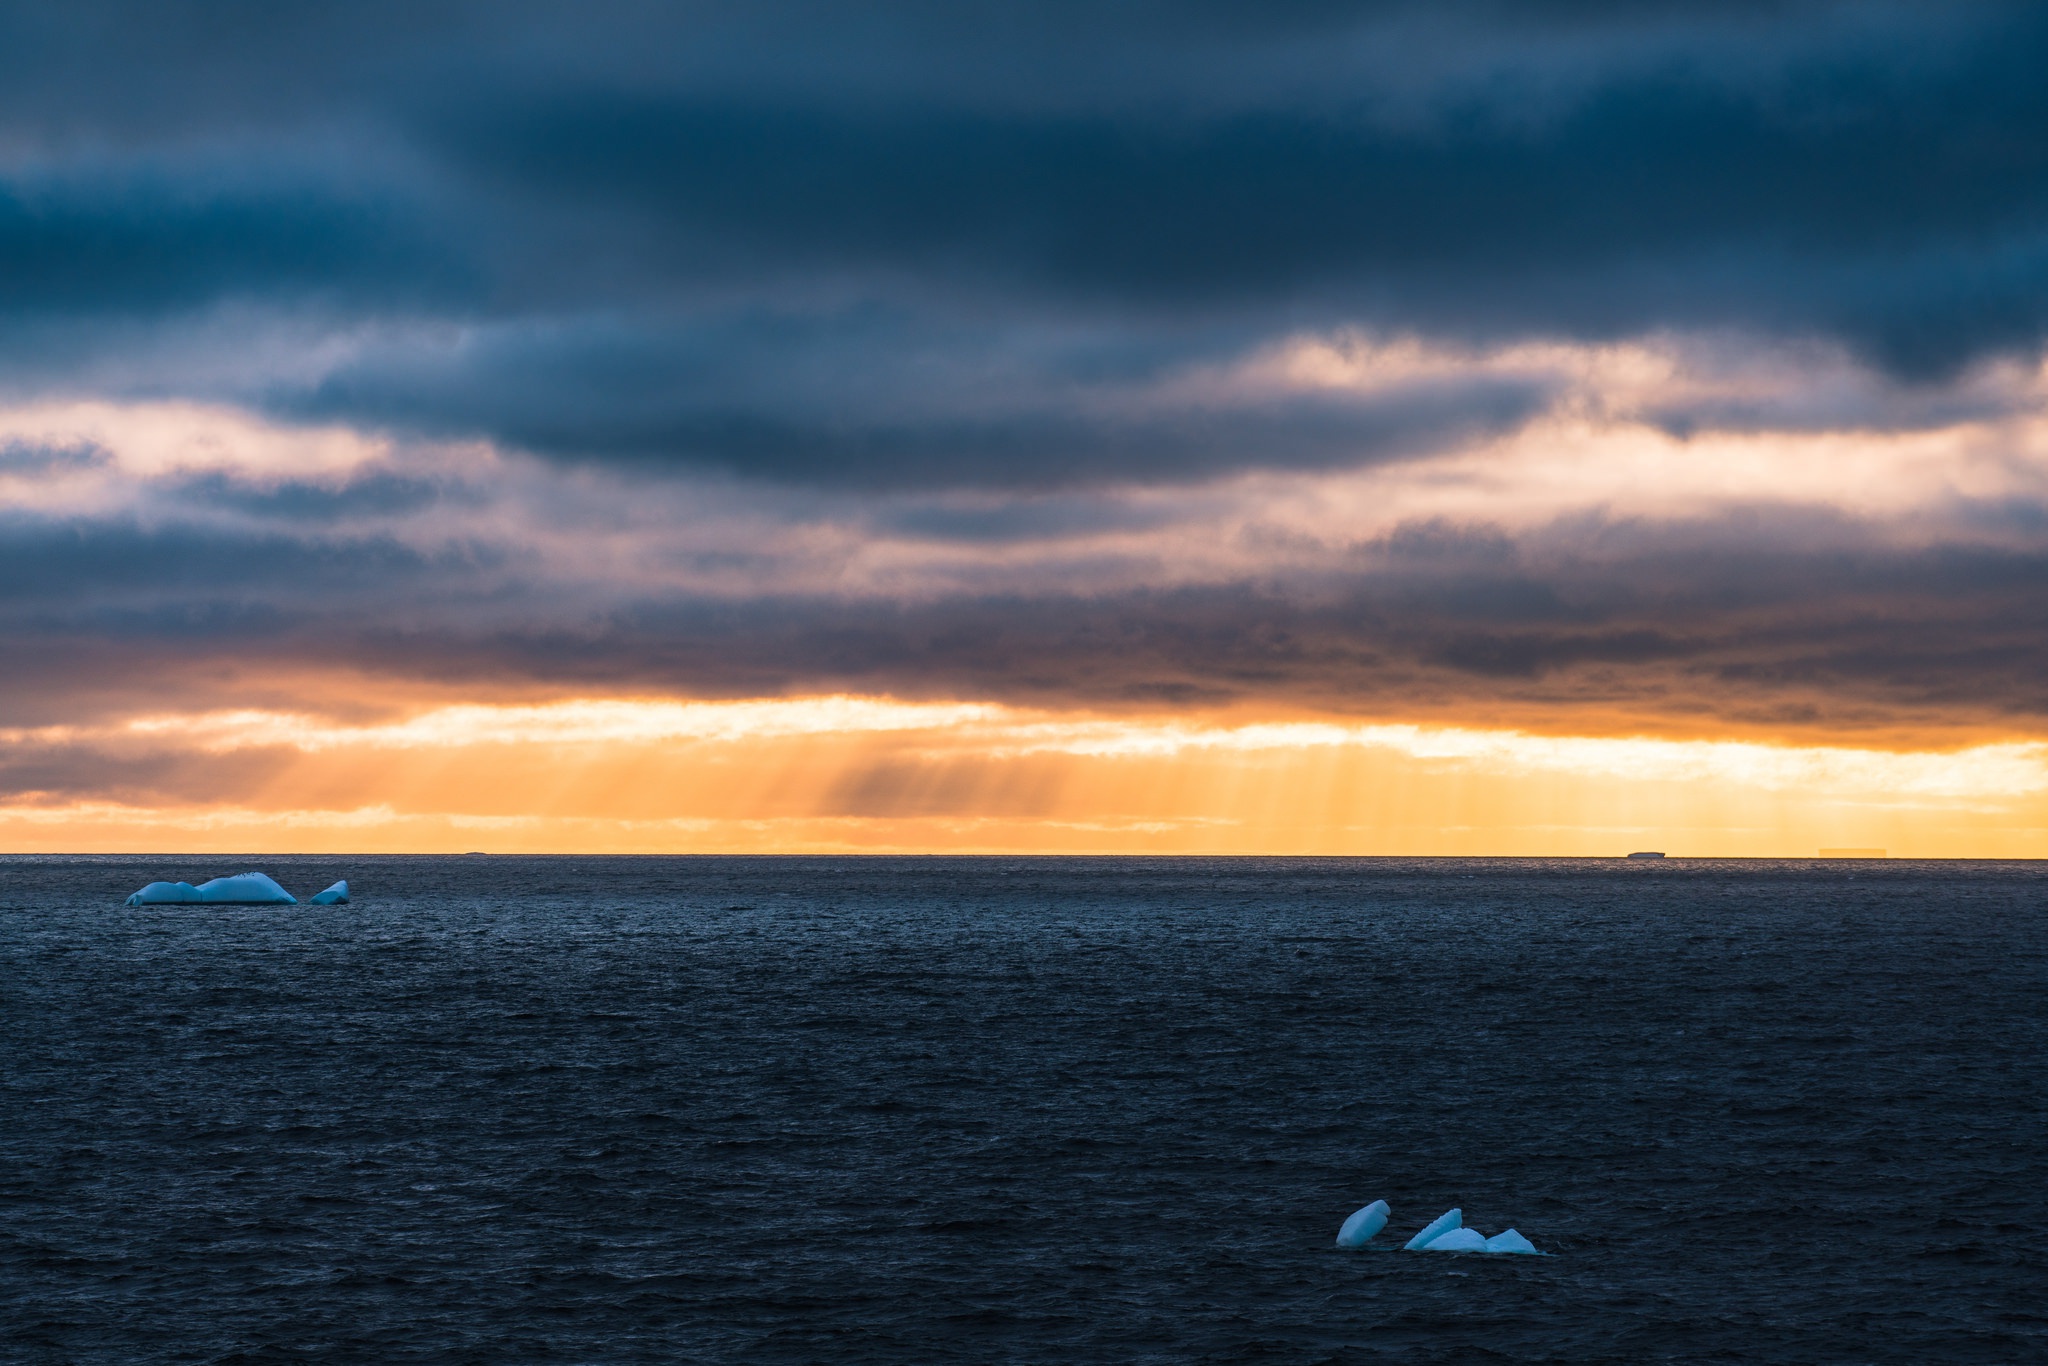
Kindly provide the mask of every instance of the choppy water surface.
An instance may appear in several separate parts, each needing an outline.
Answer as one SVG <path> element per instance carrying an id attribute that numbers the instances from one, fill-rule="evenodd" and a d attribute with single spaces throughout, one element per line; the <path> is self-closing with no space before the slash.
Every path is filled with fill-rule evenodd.
<path id="1" fill-rule="evenodd" d="M 2040 865 L 1521 861 L 468 859 L 0 859 L 0 1351 L 26 1361 L 1212 1361 L 1531 1360 L 2011 1361 L 2048 1359 L 2048 879 Z M 345 908 L 122 907 L 143 881 L 238 871 L 263 866 L 302 896 L 346 875 L 358 900 Z M 1451 1204 L 1489 1234 L 1513 1223 L 1554 1258 L 1486 1258 L 1389 1250 Z M 1383 1251 L 1335 1252 L 1341 1218 L 1375 1196 L 1394 1205 Z"/>

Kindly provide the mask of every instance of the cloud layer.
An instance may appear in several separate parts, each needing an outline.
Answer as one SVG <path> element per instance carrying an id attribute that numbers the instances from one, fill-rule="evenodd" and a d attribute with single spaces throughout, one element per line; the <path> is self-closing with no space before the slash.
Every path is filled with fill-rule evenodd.
<path id="1" fill-rule="evenodd" d="M 269 705 L 323 671 L 384 679 L 344 691 L 358 708 L 476 688 L 498 698 L 584 692 L 738 697 L 844 691 L 1092 707 L 1254 709 L 1586 729 L 1903 741 L 2035 733 L 2047 706 L 2041 588 L 2048 569 L 2048 380 L 2038 370 L 1988 374 L 1917 411 L 1845 363 L 1775 357 L 1769 384 L 1679 351 L 1549 348 L 1523 353 L 1447 353 L 1309 339 L 1192 381 L 1213 390 L 1418 384 L 1445 366 L 1478 383 L 1509 372 L 1550 396 L 1524 423 L 1441 450 L 1360 466 L 1067 488 L 805 490 L 741 480 L 562 465 L 484 445 L 422 445 L 181 406 L 79 405 L 1 413 L 11 511 L 0 522 L 0 624 L 21 646 L 0 676 L 13 716 L 37 721 L 189 690 L 195 704 Z M 1674 408 L 1724 402 L 1734 390 L 1747 412 L 1788 415 L 1738 431 L 1672 431 Z M 1863 414 L 1864 426 L 1812 428 L 1798 414 L 1812 403 Z"/>
<path id="2" fill-rule="evenodd" d="M 1535 337 L 1598 341 L 1704 328 L 1830 342 L 1903 381 L 1947 377 L 1986 355 L 2033 351 L 2048 309 L 2048 100 L 2037 78 L 2048 22 L 2030 5 L 1523 7 L 1375 4 L 1244 7 L 931 7 L 358 6 L 315 17 L 256 9 L 229 26 L 208 6 L 19 6 L 5 18 L 0 116 L 0 309 L 19 384 L 187 393 L 439 438 L 481 438 L 567 460 L 623 460 L 827 485 L 1038 484 L 1381 459 L 1523 416 L 1533 394 L 1454 381 L 1372 402 L 1163 407 L 1148 401 L 1160 375 L 1298 331 L 1350 326 L 1490 348 Z M 267 354 L 203 361 L 257 328 Z"/>

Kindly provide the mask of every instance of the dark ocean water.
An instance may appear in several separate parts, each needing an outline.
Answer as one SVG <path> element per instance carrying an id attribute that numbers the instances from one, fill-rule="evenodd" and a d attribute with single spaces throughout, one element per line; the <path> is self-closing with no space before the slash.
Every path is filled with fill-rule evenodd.
<path id="1" fill-rule="evenodd" d="M 2048 1361 L 2048 866 L 2027 864 L 1300 860 L 471 859 L 0 858 L 0 1352 L 17 1361 L 671 1362 Z M 154 877 L 202 877 L 264 867 L 301 896 L 347 875 L 358 900 L 340 908 L 122 907 L 124 895 Z M 1488 1234 L 1513 1224 L 1554 1257 L 1493 1258 L 1392 1250 L 1452 1204 Z M 1334 1251 L 1339 1221 L 1376 1196 L 1395 1210 L 1373 1251 Z"/>

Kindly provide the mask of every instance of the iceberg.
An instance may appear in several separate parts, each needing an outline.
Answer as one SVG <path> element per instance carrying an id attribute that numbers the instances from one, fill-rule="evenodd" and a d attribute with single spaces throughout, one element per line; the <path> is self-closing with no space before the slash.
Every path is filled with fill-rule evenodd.
<path id="1" fill-rule="evenodd" d="M 126 904 L 131 906 L 188 903 L 225 904 L 297 904 L 297 900 L 266 874 L 251 871 L 239 875 L 217 878 L 195 887 L 188 883 L 153 882 L 129 897 Z"/>
<path id="2" fill-rule="evenodd" d="M 201 901 L 216 904 L 297 904 L 296 899 L 265 873 L 251 871 L 242 874 L 214 879 L 199 886 L 197 890 Z"/>
<path id="3" fill-rule="evenodd" d="M 1359 1249 L 1384 1227 L 1388 1220 L 1390 1209 L 1385 1200 L 1376 1200 L 1370 1204 L 1356 1211 L 1344 1221 L 1337 1236 L 1336 1246 L 1345 1249 Z"/>
<path id="4" fill-rule="evenodd" d="M 155 881 L 128 897 L 126 903 L 130 906 L 195 902 L 203 900 L 197 888 L 186 882 Z"/>
<path id="5" fill-rule="evenodd" d="M 349 900 L 349 887 L 346 880 L 339 880 L 318 894 L 310 898 L 310 904 L 320 905 L 346 904 Z"/>
<path id="6" fill-rule="evenodd" d="M 1424 1246 L 1423 1250 L 1442 1251 L 1487 1251 L 1488 1240 L 1476 1230 L 1461 1227 L 1448 1230 L 1433 1238 Z"/>
<path id="7" fill-rule="evenodd" d="M 1491 1253 L 1537 1254 L 1537 1249 L 1516 1230 L 1511 1228 L 1486 1240 L 1484 1250 Z"/>
<path id="8" fill-rule="evenodd" d="M 1405 1245 L 1404 1250 L 1423 1250 L 1441 1235 L 1462 1226 L 1462 1208 L 1453 1208 L 1427 1225 Z"/>

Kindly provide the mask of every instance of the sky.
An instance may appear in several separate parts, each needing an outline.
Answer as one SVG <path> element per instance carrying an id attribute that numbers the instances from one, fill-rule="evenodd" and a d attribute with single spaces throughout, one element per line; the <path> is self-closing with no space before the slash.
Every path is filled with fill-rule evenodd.
<path id="1" fill-rule="evenodd" d="M 1919 856 L 2048 857 L 2048 81 L 2048 9 L 2024 3 L 1357 0 L 809 3 L 122 3 L 0 4 L 0 850 L 447 850 L 1809 855 L 1836 846 Z"/>

